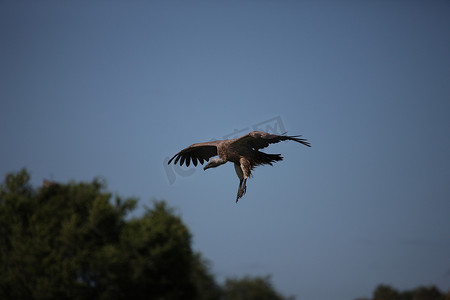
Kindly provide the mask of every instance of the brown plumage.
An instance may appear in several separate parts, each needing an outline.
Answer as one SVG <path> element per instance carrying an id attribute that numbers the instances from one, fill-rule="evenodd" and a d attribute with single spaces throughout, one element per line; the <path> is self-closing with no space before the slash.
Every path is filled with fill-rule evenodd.
<path id="1" fill-rule="evenodd" d="M 174 164 L 178 164 L 189 166 L 191 161 L 196 167 L 199 161 L 201 165 L 212 157 L 217 155 L 220 157 L 212 159 L 205 165 L 204 170 L 210 168 L 219 166 L 227 162 L 233 162 L 236 173 L 240 180 L 236 202 L 246 193 L 246 182 L 248 177 L 250 177 L 252 169 L 257 166 L 267 164 L 272 165 L 273 162 L 280 161 L 284 158 L 279 154 L 267 154 L 258 150 L 275 143 L 288 140 L 294 141 L 310 147 L 310 143 L 306 139 L 300 138 L 302 135 L 293 136 L 269 134 L 265 132 L 253 131 L 239 138 L 227 140 L 221 140 L 194 144 L 182 150 L 173 156 L 168 162 L 169 165 L 175 159 Z"/>

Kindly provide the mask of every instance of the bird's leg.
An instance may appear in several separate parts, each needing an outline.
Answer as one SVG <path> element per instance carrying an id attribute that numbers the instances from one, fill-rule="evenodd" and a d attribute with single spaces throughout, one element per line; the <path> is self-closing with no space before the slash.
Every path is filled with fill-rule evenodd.
<path id="1" fill-rule="evenodd" d="M 251 174 L 251 164 L 246 158 L 242 157 L 241 158 L 239 164 L 235 162 L 235 169 L 240 181 L 236 202 L 238 202 L 238 199 L 242 197 L 246 192 L 246 183 L 247 179 Z"/>
<path id="2" fill-rule="evenodd" d="M 242 178 L 244 179 L 240 179 L 240 182 L 237 195 L 236 202 L 237 203 L 240 198 L 246 193 L 246 182 L 247 178 Z"/>
<path id="3" fill-rule="evenodd" d="M 246 192 L 246 187 L 247 189 L 246 184 L 247 178 L 246 176 L 243 180 L 242 187 L 241 187 L 243 190 L 243 194 L 247 193 Z"/>
<path id="4" fill-rule="evenodd" d="M 242 187 L 242 186 L 244 179 L 243 173 L 241 168 L 240 164 L 235 163 L 234 165 L 235 167 L 236 173 L 240 181 L 239 185 L 236 199 L 236 203 L 238 202 L 239 198 L 241 198 L 242 197 L 244 193 Z"/>
<path id="5" fill-rule="evenodd" d="M 239 200 L 239 198 L 240 198 L 244 195 L 242 191 L 242 183 L 244 180 L 245 179 L 240 179 L 239 184 L 238 192 L 236 198 L 236 204 Z"/>
<path id="6" fill-rule="evenodd" d="M 242 186 L 243 194 L 247 193 L 246 192 L 246 184 L 247 178 L 251 176 L 251 173 L 252 165 L 249 160 L 243 157 L 240 160 L 240 165 L 243 175 L 243 180 L 244 178 Z"/>

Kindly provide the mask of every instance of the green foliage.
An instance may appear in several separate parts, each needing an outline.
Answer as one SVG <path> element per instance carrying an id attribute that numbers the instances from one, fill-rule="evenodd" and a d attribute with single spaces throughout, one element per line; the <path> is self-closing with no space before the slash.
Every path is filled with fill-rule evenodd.
<path id="1" fill-rule="evenodd" d="M 378 285 L 373 294 L 373 300 L 446 300 L 450 298 L 448 292 L 446 295 L 440 292 L 439 289 L 434 286 L 424 287 L 419 287 L 413 290 L 409 290 L 400 292 L 388 285 Z"/>
<path id="2" fill-rule="evenodd" d="M 196 299 L 199 300 L 216 300 L 221 299 L 221 287 L 217 284 L 213 275 L 210 271 L 210 263 L 202 257 L 200 253 L 195 253 L 193 258 L 192 265 L 191 275 L 197 292 Z"/>
<path id="3" fill-rule="evenodd" d="M 374 290 L 373 300 L 400 300 L 400 296 L 398 292 L 394 289 L 391 287 L 387 285 L 380 285 Z"/>
<path id="4" fill-rule="evenodd" d="M 244 300 L 285 299 L 272 286 L 270 277 L 248 277 L 227 279 L 222 287 L 217 284 L 206 260 L 198 253 L 193 252 L 191 246 L 191 234 L 178 215 L 162 201 L 157 201 L 139 218 L 126 219 L 127 215 L 136 207 L 137 200 L 132 198 L 123 199 L 106 192 L 104 181 L 96 179 L 89 183 L 78 183 L 60 184 L 46 181 L 39 189 L 33 189 L 29 182 L 30 176 L 25 169 L 13 174 L 7 174 L 0 188 L 0 299 L 151 299 Z M 374 291 L 372 300 L 450 300 L 450 292 L 443 294 L 435 286 L 417 288 L 413 290 L 400 292 L 387 285 L 379 285 Z"/>
<path id="5" fill-rule="evenodd" d="M 130 296 L 135 291 L 143 290 L 152 291 L 158 296 L 168 299 L 181 299 L 192 298 L 195 292 L 194 286 L 191 279 L 191 262 L 193 258 L 193 254 L 190 247 L 191 237 L 187 229 L 183 224 L 180 218 L 174 215 L 164 202 L 154 202 L 154 208 L 147 211 L 143 218 L 130 220 L 123 229 L 121 236 L 124 253 L 131 258 L 130 286 L 134 288 L 128 291 L 127 295 Z"/>
<path id="6" fill-rule="evenodd" d="M 224 286 L 223 291 L 223 300 L 273 300 L 284 299 L 281 295 L 276 292 L 272 286 L 270 279 L 270 276 L 262 277 L 251 277 L 247 276 L 240 279 L 227 279 Z"/>
<path id="7" fill-rule="evenodd" d="M 112 196 L 104 191 L 104 186 L 98 179 L 90 183 L 48 184 L 34 191 L 29 184 L 30 175 L 23 170 L 16 174 L 8 174 L 0 188 L 0 299 L 172 299 L 219 299 L 217 285 L 198 254 L 194 254 L 191 249 L 191 235 L 179 217 L 163 202 L 156 202 L 142 217 L 128 220 L 124 217 L 136 206 L 136 200 L 117 197 L 112 201 Z M 204 294 L 208 297 L 197 297 Z"/>
<path id="8" fill-rule="evenodd" d="M 196 299 L 200 300 L 239 299 L 282 299 L 272 287 L 269 278 L 228 279 L 223 290 L 216 282 L 210 271 L 208 262 L 191 249 L 191 234 L 180 218 L 162 201 L 155 201 L 141 218 L 126 219 L 126 215 L 136 207 L 136 200 L 117 197 L 113 200 L 111 194 L 104 191 L 104 183 L 97 178 L 89 183 L 78 183 L 60 184 L 46 181 L 40 189 L 34 190 L 29 183 L 30 177 L 25 169 L 15 174 L 8 174 L 0 188 L 0 299 Z"/>

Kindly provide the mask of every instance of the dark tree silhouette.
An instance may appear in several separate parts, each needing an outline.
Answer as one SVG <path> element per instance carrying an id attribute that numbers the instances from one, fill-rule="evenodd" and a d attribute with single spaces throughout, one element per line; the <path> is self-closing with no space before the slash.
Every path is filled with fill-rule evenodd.
<path id="1" fill-rule="evenodd" d="M 123 199 L 105 191 L 105 185 L 99 178 L 87 183 L 72 183 L 66 184 L 44 181 L 42 186 L 34 190 L 29 183 L 30 177 L 26 169 L 17 173 L 6 175 L 4 182 L 0 185 L 0 299 L 196 299 L 201 300 L 240 299 L 235 296 L 237 287 L 249 295 L 258 295 L 250 299 L 281 299 L 266 279 L 251 279 L 247 278 L 228 280 L 224 288 L 218 285 L 209 269 L 209 263 L 198 253 L 193 253 L 191 246 L 191 234 L 180 218 L 164 201 L 156 201 L 141 217 L 127 218 L 127 214 L 135 208 L 137 200 L 132 198 Z"/>

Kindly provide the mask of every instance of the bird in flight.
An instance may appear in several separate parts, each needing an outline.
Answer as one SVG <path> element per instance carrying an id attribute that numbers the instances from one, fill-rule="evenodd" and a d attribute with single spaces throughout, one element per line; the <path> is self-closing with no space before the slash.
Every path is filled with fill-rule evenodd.
<path id="1" fill-rule="evenodd" d="M 204 170 L 216 167 L 229 162 L 234 163 L 235 171 L 240 181 L 236 199 L 236 203 L 246 192 L 246 182 L 254 167 L 267 164 L 272 166 L 272 163 L 283 160 L 283 157 L 279 154 L 267 154 L 258 150 L 268 147 L 271 144 L 289 140 L 297 142 L 309 147 L 311 147 L 310 143 L 299 135 L 295 136 L 279 135 L 258 131 L 253 131 L 239 138 L 226 140 L 219 140 L 194 144 L 182 150 L 173 156 L 168 162 L 169 165 L 175 159 L 174 164 L 179 163 L 181 167 L 184 163 L 188 167 L 191 161 L 196 167 L 199 161 L 202 166 L 204 162 L 209 161 L 205 166 Z M 218 155 L 220 157 L 209 160 L 211 157 Z"/>

